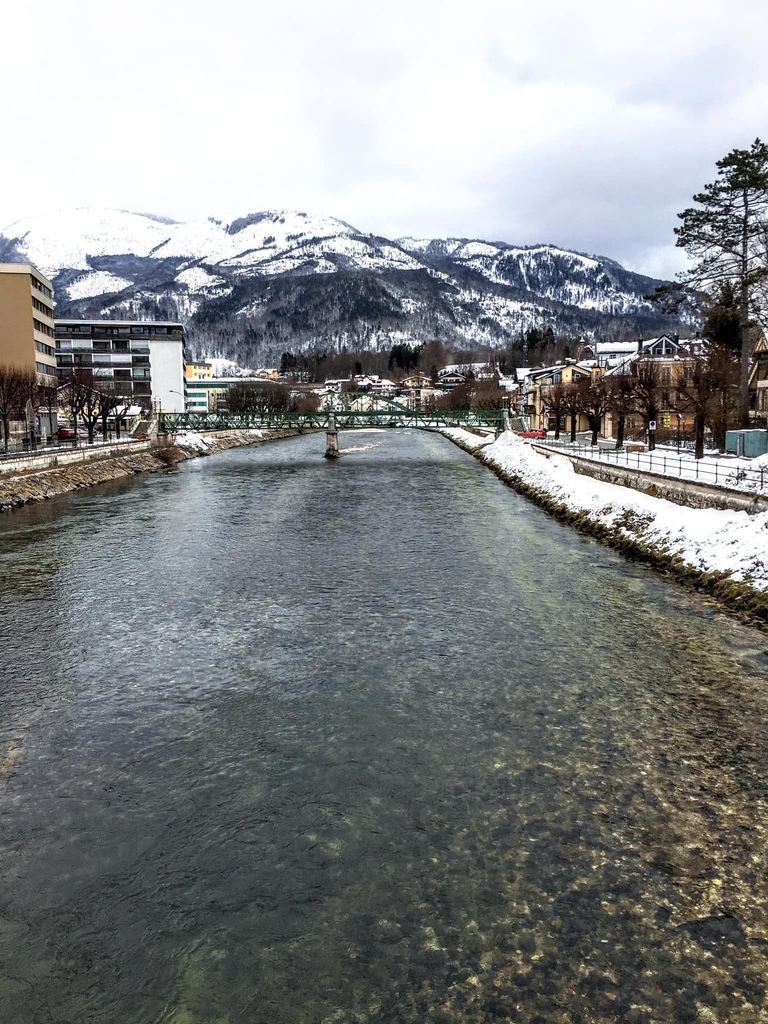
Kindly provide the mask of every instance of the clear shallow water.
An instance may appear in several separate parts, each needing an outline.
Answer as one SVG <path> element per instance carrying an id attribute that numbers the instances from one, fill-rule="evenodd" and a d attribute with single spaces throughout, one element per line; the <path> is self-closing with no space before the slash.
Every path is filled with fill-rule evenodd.
<path id="1" fill-rule="evenodd" d="M 766 1002 L 767 638 L 545 517 L 449 442 L 433 434 L 361 432 L 341 437 L 351 452 L 336 464 L 322 460 L 323 437 L 301 438 L 194 461 L 173 472 L 91 490 L 0 518 L 0 1020 L 23 1024 L 179 1024 L 452 1021 L 579 1022 L 758 1021 Z"/>

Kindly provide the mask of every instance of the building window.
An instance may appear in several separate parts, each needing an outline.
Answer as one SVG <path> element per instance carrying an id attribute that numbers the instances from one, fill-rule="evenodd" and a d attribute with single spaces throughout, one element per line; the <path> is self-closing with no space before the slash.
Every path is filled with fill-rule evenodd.
<path id="1" fill-rule="evenodd" d="M 43 294 L 49 298 L 53 298 L 51 290 L 44 285 L 32 274 L 31 280 L 34 287 Z"/>
<path id="2" fill-rule="evenodd" d="M 54 331 L 52 328 L 33 317 L 33 324 L 35 329 L 41 333 L 51 337 L 55 337 Z"/>
<path id="3" fill-rule="evenodd" d="M 32 301 L 33 307 L 38 311 L 52 318 L 54 317 L 53 308 L 43 303 L 33 296 Z"/>
<path id="4" fill-rule="evenodd" d="M 37 352 L 53 357 L 55 356 L 55 349 L 51 346 L 41 342 L 35 341 L 35 347 Z"/>

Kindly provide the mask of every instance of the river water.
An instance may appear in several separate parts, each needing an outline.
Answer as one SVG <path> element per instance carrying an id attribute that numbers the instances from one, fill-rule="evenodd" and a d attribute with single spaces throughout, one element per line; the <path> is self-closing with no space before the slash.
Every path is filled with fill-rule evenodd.
<path id="1" fill-rule="evenodd" d="M 767 964 L 768 641 L 701 600 L 548 518 L 442 437 L 415 432 L 364 431 L 341 436 L 348 453 L 336 463 L 322 460 L 322 435 L 245 448 L 6 514 L 0 521 L 0 1018 L 9 1024 L 344 1024 L 367 1022 L 751 1022 L 765 1019 Z"/>

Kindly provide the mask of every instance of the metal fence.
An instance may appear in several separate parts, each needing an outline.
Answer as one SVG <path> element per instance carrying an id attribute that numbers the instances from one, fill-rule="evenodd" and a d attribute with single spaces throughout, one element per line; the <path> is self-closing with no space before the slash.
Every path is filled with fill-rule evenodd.
<path id="1" fill-rule="evenodd" d="M 27 459 L 37 454 L 54 454 L 58 452 L 71 451 L 78 448 L 93 450 L 118 443 L 117 438 L 109 437 L 106 441 L 100 436 L 93 443 L 89 443 L 86 438 L 81 437 L 69 439 L 58 440 L 54 438 L 32 442 L 26 439 L 17 441 L 10 440 L 7 450 L 0 445 L 0 460 L 7 461 Z M 119 443 L 129 443 L 132 439 L 122 434 Z"/>
<path id="2" fill-rule="evenodd" d="M 672 478 L 751 493 L 762 493 L 768 483 L 768 467 L 746 467 L 733 464 L 733 460 L 726 457 L 721 459 L 713 458 L 699 460 L 685 456 L 681 453 L 663 448 L 652 451 L 633 451 L 558 440 L 544 439 L 532 442 L 537 446 L 605 464 L 609 464 Z"/>

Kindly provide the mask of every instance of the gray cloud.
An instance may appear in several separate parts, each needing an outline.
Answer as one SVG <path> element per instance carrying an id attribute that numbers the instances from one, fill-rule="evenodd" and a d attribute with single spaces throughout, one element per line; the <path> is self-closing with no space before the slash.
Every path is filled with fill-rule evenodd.
<path id="1" fill-rule="evenodd" d="M 0 224 L 50 209 L 93 204 L 154 211 L 181 219 L 230 215 L 283 206 L 329 213 L 381 234 L 480 236 L 522 243 L 546 241 L 613 256 L 635 269 L 667 275 L 682 264 L 672 234 L 678 212 L 715 172 L 715 159 L 765 133 L 768 104 L 768 7 L 757 0 L 644 0 L 625 3 L 509 0 L 392 0 L 382 3 L 245 0 L 137 0 L 129 6 L 74 0 L 68 5 L 42 0 L 33 7 L 6 12 L 0 86 L 20 102 L 5 105 L 0 143 Z"/>

